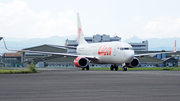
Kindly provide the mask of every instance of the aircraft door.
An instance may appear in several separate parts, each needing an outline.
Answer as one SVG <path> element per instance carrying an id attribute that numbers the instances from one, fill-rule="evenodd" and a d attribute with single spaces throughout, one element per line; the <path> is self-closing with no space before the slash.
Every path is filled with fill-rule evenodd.
<path id="1" fill-rule="evenodd" d="M 116 56 L 116 48 L 114 48 L 113 55 L 114 56 Z"/>

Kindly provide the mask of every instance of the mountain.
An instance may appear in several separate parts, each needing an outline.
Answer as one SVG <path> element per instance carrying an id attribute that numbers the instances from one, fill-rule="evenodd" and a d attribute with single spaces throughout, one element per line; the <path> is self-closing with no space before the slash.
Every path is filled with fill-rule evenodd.
<path id="1" fill-rule="evenodd" d="M 134 36 L 131 38 L 124 41 L 127 42 L 139 42 L 137 43 L 144 41 L 144 40 L 148 40 L 148 45 L 149 51 L 154 51 L 169 50 L 173 50 L 174 48 L 175 39 L 177 42 L 177 50 L 180 50 L 180 38 L 175 37 L 177 38 L 155 38 L 145 39 L 141 39 L 136 36 Z"/>
<path id="2" fill-rule="evenodd" d="M 138 43 L 144 41 L 144 40 L 137 37 L 138 36 L 133 36 L 133 37 L 125 40 L 125 42 L 129 42 L 130 44 L 130 42 L 134 43 Z"/>

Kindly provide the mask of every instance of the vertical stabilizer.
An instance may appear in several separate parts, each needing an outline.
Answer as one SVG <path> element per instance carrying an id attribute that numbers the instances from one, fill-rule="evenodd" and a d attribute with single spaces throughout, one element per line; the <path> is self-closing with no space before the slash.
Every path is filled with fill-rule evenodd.
<path id="1" fill-rule="evenodd" d="M 78 33 L 78 37 L 77 42 L 78 40 L 78 45 L 88 44 L 85 40 L 84 38 L 82 29 L 80 21 L 79 13 L 77 13 L 77 23 Z"/>
<path id="2" fill-rule="evenodd" d="M 177 50 L 176 43 L 176 39 L 175 41 L 174 52 L 178 51 Z"/>

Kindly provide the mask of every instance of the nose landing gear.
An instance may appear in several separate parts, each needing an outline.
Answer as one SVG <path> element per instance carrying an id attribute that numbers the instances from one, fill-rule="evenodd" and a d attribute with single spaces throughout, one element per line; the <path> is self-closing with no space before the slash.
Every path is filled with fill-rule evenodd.
<path id="1" fill-rule="evenodd" d="M 123 66 L 122 69 L 123 71 L 127 71 L 127 67 L 125 66 Z"/>
<path id="2" fill-rule="evenodd" d="M 123 71 L 127 71 L 127 67 L 125 63 L 122 64 L 122 69 Z"/>

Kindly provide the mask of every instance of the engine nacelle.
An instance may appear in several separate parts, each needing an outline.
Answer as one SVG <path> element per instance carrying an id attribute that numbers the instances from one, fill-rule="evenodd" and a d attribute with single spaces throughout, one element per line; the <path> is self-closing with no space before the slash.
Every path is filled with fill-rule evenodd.
<path id="1" fill-rule="evenodd" d="M 74 65 L 77 67 L 86 67 L 89 63 L 87 58 L 83 57 L 77 57 L 74 61 Z"/>
<path id="2" fill-rule="evenodd" d="M 139 66 L 140 63 L 138 58 L 134 57 L 134 59 L 130 62 L 132 63 L 126 63 L 126 66 L 130 68 L 133 68 Z"/>

